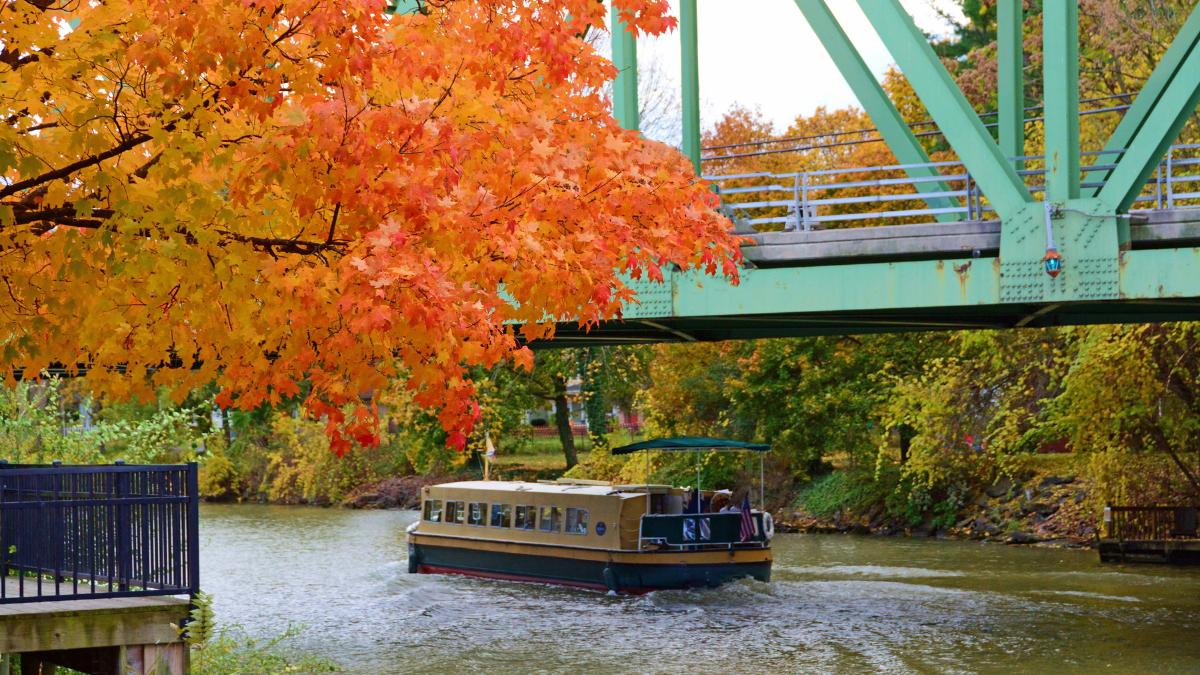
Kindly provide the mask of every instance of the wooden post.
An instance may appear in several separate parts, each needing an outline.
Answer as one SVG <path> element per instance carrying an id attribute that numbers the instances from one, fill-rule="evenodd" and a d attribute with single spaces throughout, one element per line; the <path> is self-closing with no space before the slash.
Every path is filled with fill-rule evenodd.
<path id="1" fill-rule="evenodd" d="M 180 642 L 161 645 L 135 645 L 122 648 L 121 658 L 118 672 L 122 675 L 187 675 L 190 669 L 188 646 Z"/>

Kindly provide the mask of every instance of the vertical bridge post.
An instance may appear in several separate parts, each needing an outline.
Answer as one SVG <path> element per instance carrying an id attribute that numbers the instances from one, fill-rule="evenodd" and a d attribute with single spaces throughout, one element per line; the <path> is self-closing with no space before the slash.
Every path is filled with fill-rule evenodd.
<path id="1" fill-rule="evenodd" d="M 1063 204 L 1079 197 L 1080 145 L 1079 128 L 1078 41 L 1078 5 L 1074 2 L 1051 2 L 1045 4 L 1043 12 L 1043 48 L 1046 186 L 1045 200 L 1053 204 Z"/>
<path id="2" fill-rule="evenodd" d="M 611 25 L 612 59 L 618 73 L 613 85 L 612 103 L 614 116 L 622 128 L 637 131 L 640 127 L 638 95 L 637 51 L 635 35 L 630 31 L 625 21 L 620 18 L 618 8 L 614 5 L 611 10 Z"/>
<path id="3" fill-rule="evenodd" d="M 1023 6 L 1023 0 L 999 0 L 998 13 L 998 105 L 999 109 L 998 124 L 999 128 L 998 139 L 1002 153 L 1009 158 L 1024 156 L 1025 133 L 1024 112 L 1025 104 L 1024 83 Z M 1014 170 L 1020 171 L 1025 163 L 1018 159 L 1013 161 Z"/>
<path id="4" fill-rule="evenodd" d="M 701 175 L 701 141 L 699 101 L 698 48 L 698 31 L 697 0 L 680 0 L 681 75 L 682 97 L 682 151 L 691 161 L 697 175 Z"/>

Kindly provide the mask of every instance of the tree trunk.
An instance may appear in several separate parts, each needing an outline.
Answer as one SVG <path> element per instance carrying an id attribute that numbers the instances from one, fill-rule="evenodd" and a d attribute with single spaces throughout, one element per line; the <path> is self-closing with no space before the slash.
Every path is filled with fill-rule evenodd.
<path id="1" fill-rule="evenodd" d="M 900 463 L 901 467 L 906 464 L 908 460 L 912 441 L 916 431 L 911 427 L 905 424 L 898 427 L 899 441 Z"/>
<path id="2" fill-rule="evenodd" d="M 566 462 L 566 466 L 568 470 L 574 467 L 578 462 L 571 425 L 569 413 L 569 405 L 566 394 L 566 383 L 565 378 L 557 377 L 553 379 L 555 384 L 555 421 Z"/>
<path id="3" fill-rule="evenodd" d="M 1184 476 L 1191 488 L 1194 498 L 1200 498 L 1200 480 L 1196 475 L 1179 456 L 1171 446 L 1164 432 L 1157 426 L 1151 425 L 1150 432 L 1155 443 L 1159 449 L 1167 454 Z"/>
<path id="4" fill-rule="evenodd" d="M 232 444 L 233 438 L 229 414 L 227 408 L 221 407 L 222 428 L 227 450 Z"/>

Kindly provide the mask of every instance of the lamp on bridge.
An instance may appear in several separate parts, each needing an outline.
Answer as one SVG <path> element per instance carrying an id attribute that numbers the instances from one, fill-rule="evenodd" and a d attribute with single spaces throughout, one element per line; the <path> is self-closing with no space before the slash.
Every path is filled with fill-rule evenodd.
<path id="1" fill-rule="evenodd" d="M 1055 248 L 1049 248 L 1042 260 L 1046 273 L 1052 278 L 1056 278 L 1062 270 L 1062 257 Z"/>

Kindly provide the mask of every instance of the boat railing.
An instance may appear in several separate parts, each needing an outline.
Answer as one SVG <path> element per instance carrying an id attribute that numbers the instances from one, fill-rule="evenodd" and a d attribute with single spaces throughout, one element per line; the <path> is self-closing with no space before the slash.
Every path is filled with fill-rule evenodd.
<path id="1" fill-rule="evenodd" d="M 752 513 L 754 532 L 746 539 L 741 538 L 741 514 L 737 512 L 691 514 L 648 514 L 641 517 L 640 548 L 659 547 L 678 549 L 747 547 L 760 548 L 767 543 L 763 525 L 763 514 L 757 511 Z"/>

